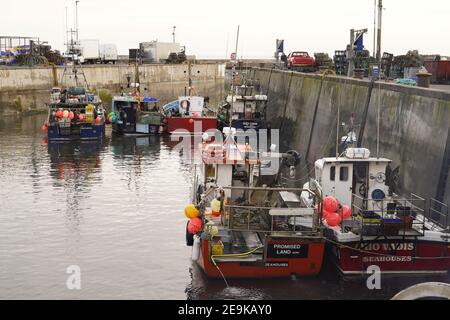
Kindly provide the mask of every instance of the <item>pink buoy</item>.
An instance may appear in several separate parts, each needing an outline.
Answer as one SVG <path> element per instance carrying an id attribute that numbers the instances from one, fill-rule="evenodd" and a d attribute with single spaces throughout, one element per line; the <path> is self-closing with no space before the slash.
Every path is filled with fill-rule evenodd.
<path id="1" fill-rule="evenodd" d="M 194 120 L 193 119 L 189 119 L 189 124 L 193 124 L 194 122 Z"/>
<path id="2" fill-rule="evenodd" d="M 81 114 L 79 114 L 78 118 L 80 122 L 84 121 L 84 116 Z"/>
<path id="3" fill-rule="evenodd" d="M 72 120 L 74 119 L 74 113 L 75 112 L 71 111 L 69 113 L 69 119 Z"/>

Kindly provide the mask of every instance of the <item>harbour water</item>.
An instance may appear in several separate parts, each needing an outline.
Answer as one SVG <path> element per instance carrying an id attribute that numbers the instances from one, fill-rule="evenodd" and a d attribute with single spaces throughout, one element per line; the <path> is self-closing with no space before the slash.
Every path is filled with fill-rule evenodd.
<path id="1" fill-rule="evenodd" d="M 229 280 L 229 288 L 220 280 L 208 280 L 190 260 L 190 248 L 185 246 L 185 219 L 183 209 L 190 199 L 193 165 L 184 160 L 169 137 L 117 138 L 108 131 L 104 143 L 48 144 L 45 140 L 45 134 L 39 129 L 47 115 L 33 115 L 20 118 L 0 118 L 0 299 L 347 299 L 389 299 L 403 288 L 426 281 L 450 282 L 450 277 L 382 277 L 380 290 L 368 290 L 365 277 L 342 279 L 332 266 L 326 265 L 319 277 L 279 280 L 243 281 Z M 79 266 L 81 271 L 81 290 L 68 290 L 66 283 L 68 277 L 67 268 L 73 265 Z"/>

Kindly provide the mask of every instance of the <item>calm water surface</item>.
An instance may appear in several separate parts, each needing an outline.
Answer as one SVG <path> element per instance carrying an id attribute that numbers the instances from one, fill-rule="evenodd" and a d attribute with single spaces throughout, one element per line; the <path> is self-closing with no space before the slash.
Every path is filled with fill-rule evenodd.
<path id="1" fill-rule="evenodd" d="M 366 287 L 366 279 L 362 277 L 341 279 L 331 266 L 326 265 L 320 277 L 293 280 L 231 281 L 228 289 L 222 280 L 208 280 L 190 260 L 190 250 L 184 243 L 185 219 L 182 208 L 190 201 L 192 165 L 183 160 L 170 138 L 151 137 L 141 138 L 120 138 L 108 136 L 103 143 L 48 144 L 39 128 L 45 120 L 45 114 L 20 118 L 0 118 L 0 299 L 260 299 L 382 299 L 391 297 L 400 290 L 413 284 L 432 280 L 450 282 L 450 278 L 396 277 L 383 277 L 381 291 L 369 291 Z M 68 290 L 66 268 L 71 265 L 78 265 L 81 269 L 81 290 Z"/>

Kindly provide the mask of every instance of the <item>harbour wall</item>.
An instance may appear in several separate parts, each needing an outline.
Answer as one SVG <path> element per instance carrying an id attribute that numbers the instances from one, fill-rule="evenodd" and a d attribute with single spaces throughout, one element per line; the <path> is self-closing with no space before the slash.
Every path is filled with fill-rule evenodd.
<path id="1" fill-rule="evenodd" d="M 340 77 L 305 74 L 269 69 L 253 68 L 252 78 L 259 79 L 263 90 L 269 97 L 268 117 L 273 128 L 281 128 L 281 147 L 284 151 L 294 149 L 302 153 L 304 165 L 309 164 L 300 174 L 299 180 L 307 179 L 308 173 L 314 175 L 314 161 L 322 157 L 336 155 L 337 122 L 349 124 L 352 114 L 357 134 L 363 146 L 371 150 L 373 156 L 377 155 L 377 110 L 380 105 L 380 128 L 379 155 L 393 160 L 392 168 L 400 167 L 399 193 L 406 195 L 412 192 L 426 198 L 436 198 L 450 204 L 450 179 L 447 179 L 450 167 L 450 92 L 405 86 L 389 83 L 372 83 L 368 81 Z M 339 135 L 343 136 L 347 133 L 341 126 Z"/>
<path id="2" fill-rule="evenodd" d="M 60 85 L 64 71 L 64 67 L 12 67 L 10 68 L 0 68 L 0 115 L 8 115 L 32 112 L 38 112 L 47 110 L 46 104 L 50 99 L 50 88 L 56 84 L 56 79 Z M 138 67 L 141 90 L 148 88 L 148 94 L 161 99 L 161 104 L 174 100 L 179 96 L 184 94 L 184 89 L 187 84 L 188 74 L 188 64 L 178 65 L 142 65 Z M 127 88 L 128 82 L 135 83 L 135 67 L 131 65 L 95 65 L 82 67 L 91 90 L 101 93 L 103 100 L 109 101 L 113 95 L 120 93 L 122 88 Z M 211 105 L 216 105 L 222 100 L 225 94 L 225 64 L 205 64 L 192 65 L 191 73 L 194 87 L 196 92 L 204 96 L 209 96 Z M 65 72 L 71 77 L 64 77 L 65 84 L 74 86 L 75 82 L 70 66 Z M 78 80 L 83 83 L 83 76 L 78 73 Z"/>

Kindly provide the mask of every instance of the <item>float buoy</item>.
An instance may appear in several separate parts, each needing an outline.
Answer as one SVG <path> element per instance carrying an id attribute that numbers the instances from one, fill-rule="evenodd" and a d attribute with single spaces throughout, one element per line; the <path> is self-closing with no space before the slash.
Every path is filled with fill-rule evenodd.
<path id="1" fill-rule="evenodd" d="M 71 111 L 69 113 L 69 119 L 72 120 L 74 119 L 74 113 L 75 112 Z"/>
<path id="2" fill-rule="evenodd" d="M 190 204 L 185 207 L 185 211 L 184 212 L 186 217 L 189 219 L 197 218 L 200 214 L 200 211 L 192 204 Z"/>
<path id="3" fill-rule="evenodd" d="M 194 120 L 193 119 L 189 119 L 189 124 L 193 124 L 194 122 Z"/>
<path id="4" fill-rule="evenodd" d="M 328 196 L 323 199 L 323 208 L 325 211 L 332 212 L 337 212 L 337 211 L 339 208 L 339 203 L 337 199 L 334 197 Z"/>
<path id="5" fill-rule="evenodd" d="M 63 113 L 63 118 L 68 118 L 69 116 L 69 111 L 68 110 L 64 110 Z"/>
<path id="6" fill-rule="evenodd" d="M 339 209 L 339 214 L 342 216 L 343 220 L 346 220 L 351 218 L 352 214 L 352 212 L 349 206 L 345 205 L 344 204 L 340 210 Z"/>
<path id="7" fill-rule="evenodd" d="M 80 122 L 84 121 L 84 116 L 81 114 L 79 114 L 78 119 Z"/>
<path id="8" fill-rule="evenodd" d="M 337 213 L 331 213 L 327 216 L 326 221 L 329 227 L 335 227 L 339 225 L 342 221 L 342 217 Z"/>
<path id="9" fill-rule="evenodd" d="M 99 117 L 98 116 L 95 120 L 95 123 L 98 124 L 101 122 L 101 118 Z"/>
<path id="10" fill-rule="evenodd" d="M 194 235 L 198 233 L 202 230 L 203 224 L 203 222 L 201 218 L 194 218 L 190 220 L 188 224 L 188 231 L 189 233 Z"/>
<path id="11" fill-rule="evenodd" d="M 325 219 L 326 221 L 327 218 L 331 213 L 325 210 L 324 209 L 322 215 L 323 219 Z"/>

